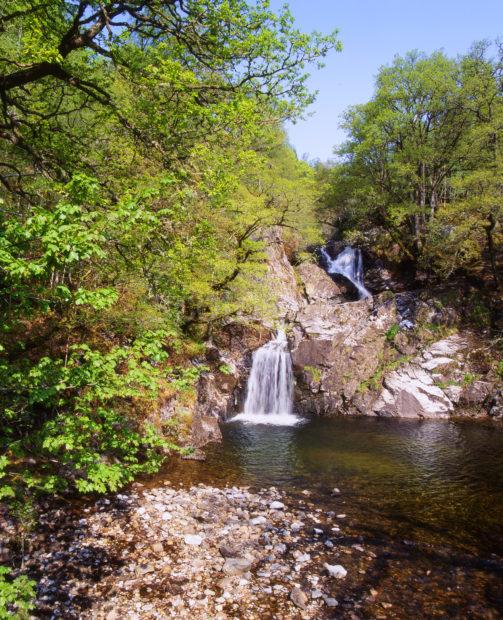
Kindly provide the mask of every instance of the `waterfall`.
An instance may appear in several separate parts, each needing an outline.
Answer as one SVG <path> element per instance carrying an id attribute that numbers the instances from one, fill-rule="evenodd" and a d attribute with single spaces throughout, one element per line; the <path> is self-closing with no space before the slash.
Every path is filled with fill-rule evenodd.
<path id="1" fill-rule="evenodd" d="M 300 420 L 292 414 L 293 402 L 293 379 L 292 364 L 286 336 L 284 330 L 278 330 L 276 337 L 254 352 L 252 362 L 252 366 L 247 385 L 247 390 L 243 413 L 237 415 L 232 419 L 251 423 L 287 425 L 295 424 Z"/>
<path id="2" fill-rule="evenodd" d="M 359 299 L 364 299 L 370 297 L 371 293 L 364 287 L 362 256 L 360 248 L 353 248 L 348 246 L 333 260 L 324 247 L 320 249 L 321 254 L 326 262 L 327 266 L 326 270 L 328 274 L 340 274 L 350 280 L 357 289 L 359 294 Z"/>

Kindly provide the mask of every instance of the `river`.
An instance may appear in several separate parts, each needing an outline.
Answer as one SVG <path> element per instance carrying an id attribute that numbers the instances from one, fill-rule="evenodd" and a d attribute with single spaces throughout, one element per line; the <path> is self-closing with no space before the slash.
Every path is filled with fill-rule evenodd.
<path id="1" fill-rule="evenodd" d="M 343 538 L 347 541 L 359 542 L 374 549 L 377 559 L 365 585 L 391 589 L 399 614 L 386 617 L 431 617 L 500 617 L 494 609 L 503 610 L 503 600 L 500 586 L 503 573 L 503 436 L 499 428 L 468 421 L 432 421 L 338 417 L 332 418 L 313 417 L 296 426 L 257 425 L 229 422 L 223 425 L 223 444 L 209 446 L 206 462 L 183 462 L 162 474 L 173 482 L 186 484 L 209 483 L 216 486 L 249 485 L 253 488 L 273 486 L 299 497 L 308 492 L 317 505 L 328 511 L 346 514 Z M 360 596 L 361 592 L 346 592 L 347 597 Z M 334 495 L 334 486 L 341 492 Z"/>

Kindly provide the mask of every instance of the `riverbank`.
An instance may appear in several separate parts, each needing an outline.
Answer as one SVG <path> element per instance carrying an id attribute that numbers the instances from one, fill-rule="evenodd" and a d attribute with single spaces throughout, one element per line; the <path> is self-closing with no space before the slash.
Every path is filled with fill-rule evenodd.
<path id="1" fill-rule="evenodd" d="M 375 557 L 375 553 L 344 536 L 345 514 L 325 511 L 310 500 L 308 490 L 298 499 L 272 488 L 254 493 L 247 488 L 217 488 L 205 485 L 175 489 L 166 485 L 149 490 L 137 484 L 131 492 L 100 500 L 77 511 L 61 509 L 50 511 L 41 518 L 39 531 L 26 562 L 26 568 L 30 574 L 40 573 L 38 608 L 41 617 L 86 618 L 116 620 L 123 618 L 188 618 L 196 620 L 239 618 L 329 618 L 335 608 L 360 607 L 360 602 L 338 599 L 344 580 L 354 583 L 363 577 Z M 364 597 L 379 598 L 381 609 L 392 606 L 385 593 L 369 592 Z"/>
<path id="2" fill-rule="evenodd" d="M 173 460 L 159 475 L 134 485 L 126 492 L 100 499 L 44 505 L 37 529 L 27 537 L 24 572 L 39 582 L 36 617 L 49 618 L 114 620 L 167 618 L 203 620 L 252 619 L 289 620 L 342 619 L 479 618 L 491 620 L 501 617 L 503 561 L 497 544 L 501 539 L 501 494 L 498 490 L 501 468 L 500 431 L 471 423 L 394 421 L 349 418 L 337 420 L 315 418 L 299 427 L 250 426 L 234 423 L 224 426 L 224 444 L 207 450 L 206 462 Z M 14 566 L 21 566 L 19 555 L 10 558 Z"/>

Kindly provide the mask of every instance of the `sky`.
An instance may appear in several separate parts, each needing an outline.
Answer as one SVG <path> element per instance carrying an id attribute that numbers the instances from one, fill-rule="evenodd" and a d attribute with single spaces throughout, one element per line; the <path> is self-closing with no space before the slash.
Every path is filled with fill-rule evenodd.
<path id="1" fill-rule="evenodd" d="M 403 54 L 414 48 L 429 53 L 441 49 L 451 57 L 466 52 L 474 41 L 503 37 L 503 0 L 394 0 L 289 0 L 288 3 L 299 28 L 304 31 L 318 30 L 326 33 L 337 27 L 343 47 L 343 52 L 334 52 L 326 59 L 325 68 L 319 71 L 314 70 L 309 81 L 310 89 L 319 91 L 317 99 L 310 109 L 311 116 L 287 127 L 290 142 L 300 158 L 328 160 L 332 155 L 334 145 L 344 141 L 345 133 L 338 128 L 341 114 L 348 106 L 366 101 L 372 96 L 374 80 L 380 66 L 391 63 L 395 54 Z M 271 5 L 276 10 L 284 4 L 284 0 L 272 0 Z"/>

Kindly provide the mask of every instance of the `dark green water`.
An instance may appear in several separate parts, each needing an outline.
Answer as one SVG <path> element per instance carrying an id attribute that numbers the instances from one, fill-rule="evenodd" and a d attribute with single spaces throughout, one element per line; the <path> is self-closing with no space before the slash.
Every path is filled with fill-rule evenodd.
<path id="1" fill-rule="evenodd" d="M 293 492 L 310 489 L 320 506 L 343 508 L 356 527 L 369 537 L 417 541 L 433 545 L 451 546 L 459 550 L 494 558 L 494 554 L 503 555 L 503 432 L 500 428 L 467 422 L 394 420 L 337 417 L 332 419 L 314 418 L 296 427 L 249 425 L 233 422 L 223 425 L 224 443 L 209 448 L 205 463 L 182 463 L 179 473 L 186 482 L 280 487 Z M 341 490 L 341 497 L 334 500 L 329 493 L 334 486 Z M 178 472 L 170 471 L 174 480 Z"/>
<path id="2" fill-rule="evenodd" d="M 328 560 L 341 562 L 348 570 L 348 579 L 334 585 L 334 594 L 341 605 L 326 617 L 360 619 L 387 618 L 397 620 L 440 618 L 496 620 L 503 616 L 503 428 L 466 421 L 431 421 L 338 417 L 333 419 L 313 418 L 298 426 L 253 426 L 231 421 L 222 427 L 224 442 L 208 448 L 206 462 L 185 461 L 170 465 L 160 478 L 184 484 L 248 485 L 254 488 L 274 486 L 288 492 L 288 505 L 301 507 L 307 503 L 328 516 L 344 513 L 347 517 L 339 520 L 342 531 L 334 538 L 336 555 L 327 555 Z M 357 543 L 372 555 L 373 560 L 363 566 L 351 547 Z M 376 603 L 368 598 L 368 592 L 380 592 Z M 384 596 L 389 603 L 387 608 L 380 607 L 379 596 Z M 334 487 L 340 488 L 340 496 L 330 493 Z"/>

